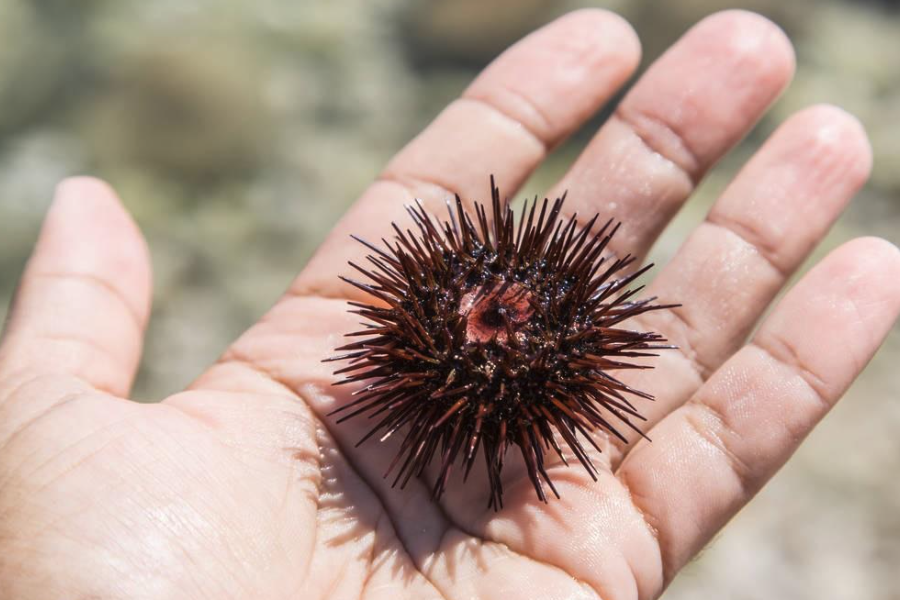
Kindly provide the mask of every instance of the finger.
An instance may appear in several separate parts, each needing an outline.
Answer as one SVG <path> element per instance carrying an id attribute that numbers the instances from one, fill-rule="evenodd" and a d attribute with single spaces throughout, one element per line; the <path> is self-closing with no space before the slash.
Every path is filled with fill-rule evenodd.
<path id="1" fill-rule="evenodd" d="M 89 178 L 72 178 L 60 184 L 15 298 L 0 351 L 0 378 L 7 380 L 46 374 L 74 375 L 98 388 L 120 395 L 127 394 L 139 361 L 144 330 L 150 310 L 151 277 L 148 252 L 143 237 L 110 188 L 103 182 Z"/>
<path id="2" fill-rule="evenodd" d="M 794 56 L 790 42 L 777 26 L 757 14 L 735 10 L 714 14 L 693 27 L 646 72 L 551 193 L 553 198 L 568 190 L 566 211 L 590 216 L 598 212 L 621 220 L 625 224 L 613 245 L 617 252 L 642 256 L 683 203 L 705 172 L 729 149 L 744 136 L 786 86 L 794 71 Z"/>
<path id="3" fill-rule="evenodd" d="M 390 163 L 381 178 L 369 188 L 329 236 L 291 289 L 294 293 L 325 296 L 348 295 L 353 288 L 336 280 L 336 271 L 343 270 L 348 260 L 363 260 L 367 249 L 349 239 L 351 233 L 374 242 L 390 232 L 390 220 L 407 223 L 403 206 L 420 197 L 430 209 L 445 215 L 444 202 L 458 192 L 466 200 L 484 200 L 489 194 L 489 174 L 495 175 L 504 195 L 511 195 L 551 149 L 602 106 L 632 74 L 639 60 L 639 43 L 631 27 L 618 16 L 602 10 L 583 10 L 566 15 L 518 42 L 494 61 L 455 102 L 442 112 L 424 132 L 409 143 Z"/>
<path id="4" fill-rule="evenodd" d="M 871 150 L 863 128 L 853 116 L 831 106 L 816 106 L 796 114 L 779 128 L 742 170 L 648 290 L 647 295 L 661 297 L 667 302 L 681 302 L 683 306 L 640 317 L 640 328 L 661 332 L 678 347 L 678 352 L 665 352 L 659 357 L 654 370 L 636 374 L 628 383 L 654 394 L 657 400 L 644 406 L 647 429 L 684 402 L 721 363 L 743 344 L 755 323 L 789 277 L 808 256 L 868 177 L 872 162 Z M 619 440 L 611 440 L 621 450 L 625 450 Z"/>
<path id="5" fill-rule="evenodd" d="M 786 461 L 808 433 L 842 395 L 880 345 L 900 313 L 900 251 L 882 239 L 857 239 L 835 250 L 791 290 L 748 345 L 725 364 L 685 406 L 672 413 L 651 431 L 652 443 L 642 443 L 625 460 L 617 474 L 658 535 L 667 581 L 735 514 Z"/>

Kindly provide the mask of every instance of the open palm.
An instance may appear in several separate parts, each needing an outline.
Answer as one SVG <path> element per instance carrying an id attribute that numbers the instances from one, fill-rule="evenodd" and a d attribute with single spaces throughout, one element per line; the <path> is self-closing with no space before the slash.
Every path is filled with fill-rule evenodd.
<path id="1" fill-rule="evenodd" d="M 377 241 L 415 196 L 436 209 L 453 190 L 470 200 L 484 198 L 490 172 L 507 192 L 516 189 L 550 151 L 613 96 L 639 63 L 639 44 L 626 22 L 603 11 L 580 11 L 544 27 L 507 51 L 393 160 L 341 222 L 281 300 L 187 390 L 150 406 L 125 401 L 138 361 L 149 308 L 150 278 L 145 242 L 108 187 L 93 179 L 75 179 L 62 183 L 20 287 L 0 352 L 0 598 L 265 598 L 270 599 L 409 598 L 655 598 L 676 573 L 779 468 L 865 365 L 900 312 L 900 253 L 884 240 L 856 239 L 827 256 L 782 299 L 747 343 L 756 321 L 867 176 L 871 158 L 864 132 L 853 118 L 833 107 L 812 107 L 790 118 L 752 158 L 647 292 L 685 306 L 642 316 L 640 326 L 662 332 L 681 349 L 661 356 L 656 370 L 627 379 L 658 397 L 643 408 L 652 442 L 622 444 L 599 435 L 601 478 L 595 484 L 582 469 L 550 465 L 562 499 L 539 503 L 521 464 L 512 459 L 504 472 L 504 509 L 487 509 L 488 488 L 480 472 L 433 503 L 428 475 L 398 491 L 380 476 L 396 449 L 390 442 L 354 445 L 366 427 L 365 418 L 335 428 L 327 413 L 348 400 L 322 361 L 358 323 L 345 309 L 355 292 L 335 277 L 366 250 L 348 239 L 350 232 Z M 728 11 L 702 21 L 648 70 L 550 195 L 569 190 L 568 211 L 617 217 L 625 222 L 614 250 L 643 255 L 710 166 L 748 130 L 788 82 L 793 68 L 791 47 L 777 27 L 755 15 Z"/>

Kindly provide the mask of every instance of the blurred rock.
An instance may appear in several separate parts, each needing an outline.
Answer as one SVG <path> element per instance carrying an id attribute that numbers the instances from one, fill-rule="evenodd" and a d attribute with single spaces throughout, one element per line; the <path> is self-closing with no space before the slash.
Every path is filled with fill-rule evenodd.
<path id="1" fill-rule="evenodd" d="M 436 65 L 459 64 L 481 66 L 494 57 L 525 34 L 543 24 L 559 12 L 558 4 L 548 0 L 495 0 L 491 2 L 480 0 L 427 0 L 411 4 L 404 23 L 403 33 L 413 62 L 423 67 Z"/>
<path id="2" fill-rule="evenodd" d="M 215 182 L 222 179 L 246 177 L 263 162 L 267 149 L 271 147 L 271 123 L 260 97 L 259 71 L 243 57 L 220 45 L 205 43 L 181 44 L 171 40 L 161 40 L 136 57 L 119 66 L 100 94 L 88 103 L 88 114 L 85 118 L 85 134 L 92 144 L 92 150 L 100 168 L 133 164 L 155 169 L 170 176 L 201 183 Z"/>
<path id="3" fill-rule="evenodd" d="M 0 38 L 2 45 L 0 54 L 0 136 L 8 135 L 33 123 L 57 99 L 53 97 L 60 89 L 65 78 L 66 50 L 66 36 L 56 37 L 50 25 L 41 20 L 41 16 L 34 3 L 24 0 L 4 0 L 0 5 Z"/>

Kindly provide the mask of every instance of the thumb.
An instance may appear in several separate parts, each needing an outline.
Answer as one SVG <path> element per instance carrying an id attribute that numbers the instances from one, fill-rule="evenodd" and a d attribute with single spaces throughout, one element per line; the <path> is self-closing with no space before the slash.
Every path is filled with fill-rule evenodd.
<path id="1" fill-rule="evenodd" d="M 140 357 L 151 300 L 151 268 L 146 244 L 138 228 L 107 184 L 94 178 L 80 177 L 66 180 L 59 185 L 15 297 L 0 350 L 0 377 L 6 381 L 44 375 L 65 375 L 74 376 L 99 389 L 123 396 L 128 394 Z"/>

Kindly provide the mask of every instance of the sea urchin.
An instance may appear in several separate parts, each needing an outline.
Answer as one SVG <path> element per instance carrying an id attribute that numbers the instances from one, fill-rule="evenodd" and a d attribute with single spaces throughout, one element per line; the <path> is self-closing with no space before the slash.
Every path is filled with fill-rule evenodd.
<path id="1" fill-rule="evenodd" d="M 369 269 L 349 263 L 369 281 L 344 280 L 375 298 L 374 304 L 349 302 L 365 320 L 364 329 L 347 335 L 362 338 L 336 350 L 345 353 L 325 360 L 349 360 L 349 365 L 335 372 L 346 377 L 338 383 L 366 382 L 352 401 L 336 410 L 341 422 L 365 413 L 376 423 L 360 443 L 378 434 L 382 441 L 402 430 L 404 438 L 384 477 L 394 473 L 393 485 L 405 486 L 412 476 L 421 476 L 436 454 L 440 458 L 432 492 L 439 499 L 458 458 L 467 477 L 480 451 L 489 481 L 489 505 L 496 510 L 502 506 L 501 470 L 507 449 L 517 445 L 538 498 L 546 502 L 544 483 L 559 497 L 545 467 L 545 452 L 553 451 L 566 462 L 559 437 L 595 480 L 597 472 L 581 439 L 600 449 L 590 433 L 603 429 L 625 442 L 619 427 L 626 426 L 643 435 L 632 419 L 644 420 L 627 396 L 653 400 L 649 394 L 633 389 L 611 375 L 611 371 L 651 368 L 625 359 L 653 356 L 655 350 L 671 348 L 660 334 L 619 328 L 628 317 L 672 306 L 653 304 L 655 298 L 632 300 L 642 288 L 626 288 L 652 265 L 630 272 L 635 258 L 603 256 L 619 225 L 610 220 L 598 227 L 598 214 L 580 227 L 576 217 L 562 218 L 563 197 L 525 205 L 517 227 L 492 178 L 492 217 L 476 202 L 473 217 L 457 196 L 446 221 L 434 220 L 420 203 L 406 208 L 418 232 L 393 225 L 396 237 L 381 248 L 356 238 L 371 251 Z"/>

